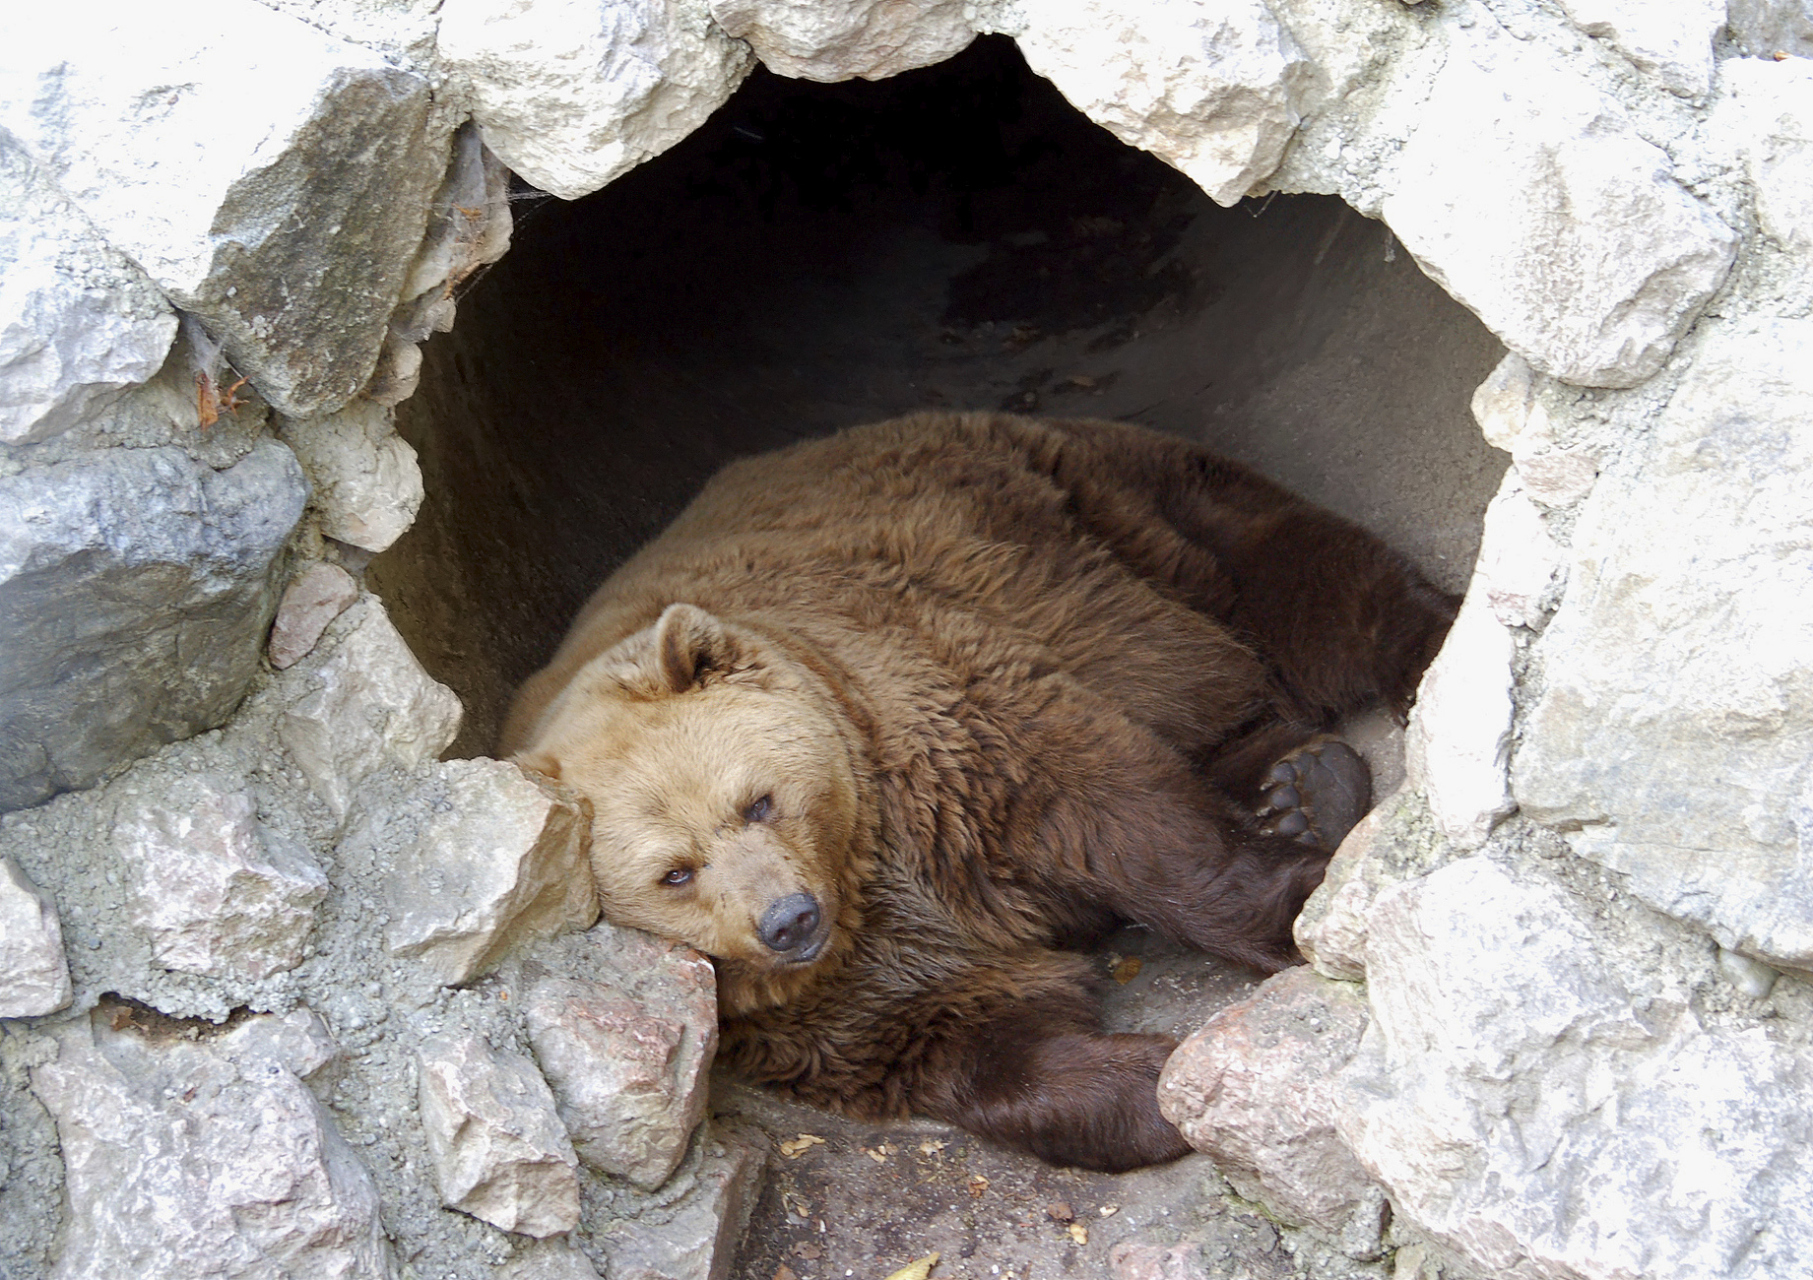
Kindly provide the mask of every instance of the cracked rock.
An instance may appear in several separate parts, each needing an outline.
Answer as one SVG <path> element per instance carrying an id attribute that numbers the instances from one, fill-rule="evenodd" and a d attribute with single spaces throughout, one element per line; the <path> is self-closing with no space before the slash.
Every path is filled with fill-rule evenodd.
<path id="1" fill-rule="evenodd" d="M 114 829 L 114 843 L 132 878 L 128 903 L 133 924 L 147 933 L 155 959 L 169 969 L 208 976 L 258 980 L 294 967 L 304 958 L 317 907 L 327 894 L 328 881 L 305 847 L 260 827 L 251 795 L 213 778 L 185 778 L 155 800 L 125 805 Z"/>
<path id="2" fill-rule="evenodd" d="M 842 4 L 800 5 L 778 0 L 711 0 L 711 14 L 727 34 L 748 42 L 763 64 L 778 75 L 832 83 L 858 77 L 875 80 L 942 61 L 962 51 L 976 37 L 961 0 L 850 0 Z"/>
<path id="3" fill-rule="evenodd" d="M 1384 1195 L 1337 1133 L 1334 1076 L 1353 1057 L 1369 1018 L 1363 992 L 1351 983 L 1329 982 L 1305 966 L 1272 976 L 1249 998 L 1220 1011 L 1178 1048 L 1166 1064 L 1158 1084 L 1161 1111 L 1197 1150 L 1207 1153 L 1242 1197 L 1263 1204 L 1283 1220 L 1322 1229 L 1351 1256 L 1367 1258 L 1380 1254 Z"/>
<path id="4" fill-rule="evenodd" d="M 330 538 L 376 553 L 387 549 L 411 526 L 425 496 L 415 450 L 395 432 L 393 409 L 363 398 L 332 414 L 312 419 L 283 421 L 280 435 L 295 452 L 313 484 L 312 506 L 319 512 L 321 532 Z"/>
<path id="5" fill-rule="evenodd" d="M 581 1158 L 592 1167 L 627 1178 L 649 1191 L 660 1186 L 679 1166 L 706 1104 L 706 1077 L 717 1043 L 715 987 L 710 963 L 693 953 L 631 930 L 610 930 L 645 962 L 634 969 L 642 978 L 639 998 L 593 983 L 550 977 L 535 983 L 525 999 L 525 1018 L 535 1055 L 557 1096 L 560 1112 Z M 659 985 L 663 997 L 650 998 L 650 988 Z"/>
<path id="6" fill-rule="evenodd" d="M 1667 155 L 1640 137 L 1624 110 L 1571 69 L 1542 59 L 1486 21 L 1475 25 L 1473 39 L 1452 51 L 1399 157 L 1383 216 L 1427 273 L 1537 369 L 1578 386 L 1631 387 L 1656 373 L 1708 298 L 1722 283 L 1735 255 L 1736 234 L 1676 181 Z"/>
<path id="7" fill-rule="evenodd" d="M 555 1110 L 554 1100 L 533 1062 L 522 1054 L 495 1050 L 475 1034 L 448 1033 L 429 1038 L 420 1048 L 420 1110 L 443 1203 L 509 1231 L 542 1238 L 571 1230 L 580 1221 L 576 1155 Z"/>
<path id="8" fill-rule="evenodd" d="M 481 759 L 448 762 L 434 767 L 439 789 L 433 809 L 419 831 L 395 856 L 387 883 L 390 920 L 384 938 L 391 953 L 420 958 L 450 984 L 466 982 L 494 965 L 509 947 L 524 939 L 588 927 L 598 918 L 598 901 L 589 863 L 589 807 L 566 790 L 534 780 L 509 762 Z"/>
<path id="9" fill-rule="evenodd" d="M 279 553 L 302 515 L 307 485 L 292 453 L 274 441 L 260 440 L 242 460 L 219 472 L 196 463 L 178 448 L 113 450 L 0 478 L 0 809 L 29 806 L 59 791 L 89 786 L 112 766 L 222 723 L 242 700 L 253 677 L 276 604 L 275 574 Z"/>
<path id="10" fill-rule="evenodd" d="M 55 1012 L 70 1003 L 73 991 L 58 918 L 55 907 L 33 886 L 12 858 L 0 855 L 0 1018 L 35 1017 Z"/>
<path id="11" fill-rule="evenodd" d="M 202 319 L 267 401 L 292 416 L 330 411 L 354 395 L 369 377 L 446 163 L 445 137 L 431 128 L 428 79 L 251 0 L 171 0 L 153 7 L 126 0 L 72 0 L 54 11 L 11 23 L 0 58 L 0 122 L 112 245 L 127 254 L 176 305 Z"/>
<path id="12" fill-rule="evenodd" d="M 55 1118 L 66 1171 L 68 1222 L 53 1274 L 58 1280 L 103 1280 L 123 1276 L 220 1278 L 271 1275 L 329 1275 L 354 1280 L 393 1280 L 397 1273 L 386 1242 L 374 1182 L 295 1071 L 271 1052 L 249 1052 L 217 1035 L 120 1005 L 54 1030 L 55 1057 L 31 1071 L 33 1089 Z"/>

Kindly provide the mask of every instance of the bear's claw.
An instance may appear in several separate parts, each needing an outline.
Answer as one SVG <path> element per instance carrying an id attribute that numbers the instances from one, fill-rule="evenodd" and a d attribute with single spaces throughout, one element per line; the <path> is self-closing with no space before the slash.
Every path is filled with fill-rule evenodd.
<path id="1" fill-rule="evenodd" d="M 1273 766 L 1263 785 L 1266 793 L 1256 812 L 1265 833 L 1291 837 L 1304 844 L 1333 851 L 1370 806 L 1371 778 L 1366 762 L 1349 746 L 1335 737 L 1320 736 L 1289 752 Z"/>

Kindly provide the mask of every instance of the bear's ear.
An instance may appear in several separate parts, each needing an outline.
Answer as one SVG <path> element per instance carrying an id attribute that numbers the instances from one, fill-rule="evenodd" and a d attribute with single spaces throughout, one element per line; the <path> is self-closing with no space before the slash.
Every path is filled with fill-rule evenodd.
<path id="1" fill-rule="evenodd" d="M 685 693 L 713 674 L 726 675 L 755 666 L 755 655 L 714 616 L 688 603 L 669 604 L 655 625 L 652 648 L 645 660 L 660 687 L 672 693 Z"/>

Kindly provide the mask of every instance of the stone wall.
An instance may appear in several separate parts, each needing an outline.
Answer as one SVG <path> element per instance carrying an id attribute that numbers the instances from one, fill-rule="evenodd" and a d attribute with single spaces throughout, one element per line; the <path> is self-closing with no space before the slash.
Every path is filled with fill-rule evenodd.
<path id="1" fill-rule="evenodd" d="M 1335 194 L 1394 235 L 1509 351 L 1472 402 L 1484 438 L 1510 454 L 1462 613 L 1412 716 L 1407 783 L 1352 835 L 1299 927 L 1311 962 L 1213 1021 L 1167 1071 L 1165 1106 L 1246 1195 L 1363 1259 L 1394 1250 L 1397 1276 L 1789 1276 L 1813 1245 L 1813 882 L 1813 431 L 1813 73 L 1813 14 L 1786 0 L 823 0 L 683 0 L 598 6 L 486 0 L 79 0 L 8 22 L 0 70 L 0 799 L 0 1268 L 10 1275 L 722 1276 L 763 1158 L 746 1134 L 699 1120 L 716 1019 L 701 958 L 600 924 L 578 866 L 584 806 L 495 760 L 438 760 L 457 731 L 458 699 L 426 674 L 361 578 L 424 501 L 415 455 L 393 429 L 430 334 L 453 325 L 459 287 L 508 248 L 507 170 L 569 200 L 601 187 L 696 129 L 756 63 L 814 81 L 885 77 L 952 56 L 980 32 L 1011 35 L 1033 68 L 1111 133 L 1166 160 L 1224 206 L 1269 191 Z"/>

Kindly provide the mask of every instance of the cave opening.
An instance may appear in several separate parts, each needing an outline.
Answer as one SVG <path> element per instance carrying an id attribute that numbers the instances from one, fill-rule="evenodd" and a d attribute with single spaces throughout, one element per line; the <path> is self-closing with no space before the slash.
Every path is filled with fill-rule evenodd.
<path id="1" fill-rule="evenodd" d="M 987 36 L 950 61 L 885 81 L 828 85 L 783 79 L 759 69 L 701 130 L 596 194 L 579 201 L 521 200 L 512 251 L 462 298 L 457 328 L 427 345 L 420 391 L 400 407 L 399 427 L 419 454 L 428 496 L 413 531 L 371 565 L 370 578 L 427 670 L 458 692 L 468 713 L 454 756 L 488 753 L 514 686 L 548 658 L 572 615 L 603 576 L 672 518 L 715 469 L 733 458 L 917 409 L 983 409 L 1128 420 L 1199 440 L 1383 535 L 1447 590 L 1463 589 L 1477 548 L 1481 516 L 1505 464 L 1471 422 L 1469 395 L 1504 352 L 1491 333 L 1419 271 L 1388 230 L 1332 197 L 1264 195 L 1224 210 L 1160 160 L 1116 141 L 1027 68 L 1010 40 Z"/>

